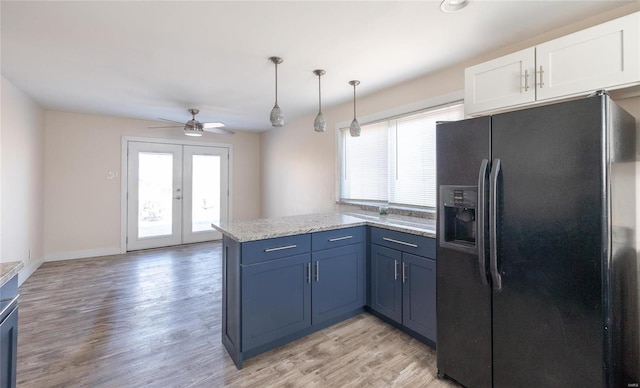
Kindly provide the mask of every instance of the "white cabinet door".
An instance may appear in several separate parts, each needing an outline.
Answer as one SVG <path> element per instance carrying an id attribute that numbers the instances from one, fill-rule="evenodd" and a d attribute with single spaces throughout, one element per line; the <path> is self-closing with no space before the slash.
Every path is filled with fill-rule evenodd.
<path id="1" fill-rule="evenodd" d="M 586 93 L 600 89 L 612 89 L 640 81 L 640 62 L 639 58 L 640 44 L 640 12 L 629 15 L 536 46 L 537 99 L 541 100 Z"/>
<path id="2" fill-rule="evenodd" d="M 522 104 L 535 101 L 535 79 L 534 75 L 535 63 L 535 48 L 530 48 L 483 63 L 465 69 L 465 114 L 468 115 L 495 109 Z"/>

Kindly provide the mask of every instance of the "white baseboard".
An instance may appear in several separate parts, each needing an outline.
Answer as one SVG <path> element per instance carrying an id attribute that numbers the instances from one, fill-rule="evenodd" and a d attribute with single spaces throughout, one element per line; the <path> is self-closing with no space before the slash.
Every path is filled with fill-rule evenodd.
<path id="1" fill-rule="evenodd" d="M 18 284 L 19 286 L 23 284 L 43 263 L 45 259 L 33 259 L 19 271 L 18 276 Z"/>
<path id="2" fill-rule="evenodd" d="M 116 255 L 121 253 L 121 248 L 103 248 L 101 249 L 96 249 L 77 251 L 64 252 L 46 255 L 44 260 L 45 262 L 66 260 L 88 258 L 104 256 Z"/>

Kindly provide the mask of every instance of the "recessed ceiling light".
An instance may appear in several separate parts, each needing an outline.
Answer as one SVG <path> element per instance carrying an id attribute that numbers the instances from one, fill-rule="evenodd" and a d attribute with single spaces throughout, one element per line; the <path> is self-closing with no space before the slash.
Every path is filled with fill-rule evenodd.
<path id="1" fill-rule="evenodd" d="M 440 6 L 441 11 L 448 13 L 451 13 L 456 12 L 464 8 L 469 4 L 469 0 L 443 0 Z"/>

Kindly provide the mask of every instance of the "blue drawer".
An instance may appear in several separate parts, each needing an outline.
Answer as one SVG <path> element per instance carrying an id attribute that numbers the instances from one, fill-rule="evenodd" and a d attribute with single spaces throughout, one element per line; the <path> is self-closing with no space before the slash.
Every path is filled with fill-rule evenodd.
<path id="1" fill-rule="evenodd" d="M 313 251 L 317 251 L 326 249 L 354 244 L 363 242 L 365 238 L 365 229 L 364 225 L 359 227 L 353 227 L 340 229 L 336 229 L 322 232 L 317 232 L 312 234 L 312 247 Z"/>
<path id="2" fill-rule="evenodd" d="M 417 235 L 379 228 L 373 227 L 371 229 L 371 243 L 391 248 L 397 250 L 436 260 L 436 243 L 435 239 Z"/>
<path id="3" fill-rule="evenodd" d="M 270 239 L 260 240 L 242 243 L 241 265 L 253 264 L 262 262 L 309 252 L 311 251 L 311 234 L 304 234 L 298 235 L 282 237 Z"/>

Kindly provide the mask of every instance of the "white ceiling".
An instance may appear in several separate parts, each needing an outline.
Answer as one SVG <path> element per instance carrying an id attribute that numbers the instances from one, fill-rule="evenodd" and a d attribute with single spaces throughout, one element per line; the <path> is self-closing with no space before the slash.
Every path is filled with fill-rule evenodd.
<path id="1" fill-rule="evenodd" d="M 320 68 L 328 72 L 322 79 L 323 106 L 327 107 L 350 101 L 353 95 L 348 80 L 359 79 L 358 96 L 366 95 L 578 20 L 627 4 L 634 1 L 506 1 L 472 0 L 469 6 L 456 14 L 445 14 L 439 10 L 439 1 L 67 1 L 2 1 L 1 6 L 1 72 L 6 78 L 45 108 L 49 109 L 154 120 L 160 117 L 183 122 L 190 118 L 185 109 L 192 107 L 201 109 L 199 121 L 222 121 L 232 130 L 260 131 L 270 129 L 268 117 L 274 102 L 274 67 L 267 57 L 280 55 L 285 61 L 279 68 L 279 103 L 288 121 L 317 111 L 317 78 L 311 71 Z"/>

